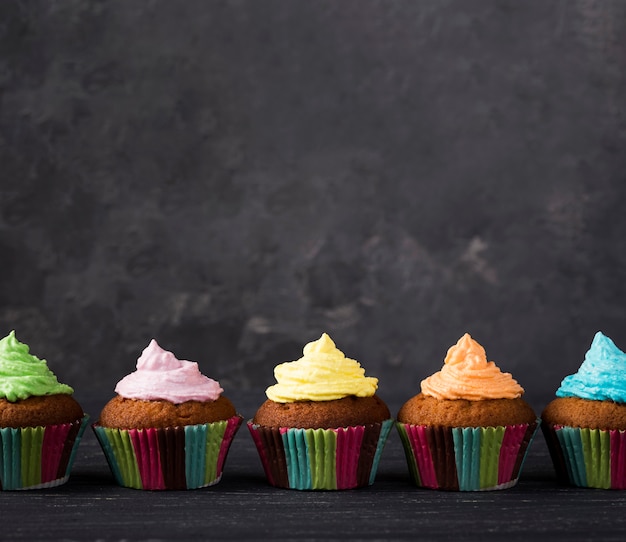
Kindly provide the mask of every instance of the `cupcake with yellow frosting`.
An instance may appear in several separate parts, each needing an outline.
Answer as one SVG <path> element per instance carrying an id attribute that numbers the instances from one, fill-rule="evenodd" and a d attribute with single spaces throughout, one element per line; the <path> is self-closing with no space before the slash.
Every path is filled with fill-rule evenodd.
<path id="1" fill-rule="evenodd" d="M 442 369 L 421 382 L 421 392 L 407 401 L 399 411 L 396 425 L 403 443 L 411 476 L 416 485 L 434 489 L 467 491 L 504 489 L 514 486 L 517 482 L 528 447 L 538 427 L 537 417 L 528 403 L 522 399 L 523 389 L 509 373 L 504 373 L 491 361 L 487 361 L 485 349 L 466 333 L 448 352 Z"/>
<path id="2" fill-rule="evenodd" d="M 46 488 L 61 485 L 68 480 L 76 451 L 88 419 L 79 403 L 72 397 L 73 388 L 59 382 L 45 361 L 29 353 L 29 346 L 18 341 L 13 330 L 9 335 L 0 340 L 0 489 L 9 490 Z"/>
<path id="3" fill-rule="evenodd" d="M 382 451 L 393 423 L 388 407 L 376 394 L 378 379 L 365 376 L 365 371 L 357 361 L 346 357 L 325 332 L 318 340 L 307 344 L 303 350 L 303 356 L 296 361 L 283 363 L 275 367 L 274 373 L 277 383 L 266 390 L 267 399 L 260 407 L 248 425 L 269 483 L 278 487 L 306 490 L 328 490 L 347 489 L 371 485 L 374 481 Z"/>

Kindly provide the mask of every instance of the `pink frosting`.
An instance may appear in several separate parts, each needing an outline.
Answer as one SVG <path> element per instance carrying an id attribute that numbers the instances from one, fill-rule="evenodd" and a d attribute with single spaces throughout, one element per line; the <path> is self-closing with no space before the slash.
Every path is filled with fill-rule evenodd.
<path id="1" fill-rule="evenodd" d="M 192 400 L 199 401 L 215 401 L 223 391 L 218 382 L 201 374 L 196 362 L 177 359 L 173 353 L 162 349 L 153 338 L 149 345 L 143 351 L 137 362 L 137 370 L 120 380 L 115 389 L 116 393 L 125 398 L 144 400 L 165 400 L 177 404 Z"/>

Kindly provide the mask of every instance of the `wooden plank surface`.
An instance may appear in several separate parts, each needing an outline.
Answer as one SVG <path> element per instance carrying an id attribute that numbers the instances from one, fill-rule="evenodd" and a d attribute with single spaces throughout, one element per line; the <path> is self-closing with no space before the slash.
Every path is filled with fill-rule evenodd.
<path id="1" fill-rule="evenodd" d="M 1 527 L 0 538 L 8 540 L 59 540 L 288 539 L 309 540 L 320 539 L 521 540 L 533 538 L 545 540 L 623 540 L 626 527 L 626 492 L 568 488 L 557 484 L 542 434 L 538 434 L 532 446 L 519 485 L 506 491 L 476 493 L 442 492 L 416 488 L 410 483 L 400 439 L 393 431 L 384 452 L 375 484 L 371 487 L 348 491 L 310 492 L 276 489 L 266 484 L 261 465 L 247 428 L 243 426 L 233 442 L 222 481 L 214 487 L 191 491 L 151 492 L 121 488 L 115 485 L 96 439 L 90 429 L 85 433 L 70 481 L 59 488 L 19 492 L 0 492 Z M 233 397 L 246 413 L 253 404 L 242 395 Z M 96 412 L 103 403 L 94 401 L 91 412 Z"/>

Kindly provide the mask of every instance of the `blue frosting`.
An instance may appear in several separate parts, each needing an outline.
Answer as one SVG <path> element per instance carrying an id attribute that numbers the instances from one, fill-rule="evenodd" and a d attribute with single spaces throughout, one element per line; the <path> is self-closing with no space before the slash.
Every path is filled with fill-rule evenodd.
<path id="1" fill-rule="evenodd" d="M 597 332 L 581 366 L 576 374 L 565 377 L 556 393 L 556 397 L 576 397 L 593 400 L 608 400 L 621 403 L 626 403 L 626 354 L 615 345 L 612 340 L 600 332 Z"/>

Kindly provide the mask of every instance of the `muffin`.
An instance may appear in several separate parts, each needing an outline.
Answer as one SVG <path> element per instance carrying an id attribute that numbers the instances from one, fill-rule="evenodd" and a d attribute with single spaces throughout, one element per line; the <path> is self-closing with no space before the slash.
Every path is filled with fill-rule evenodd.
<path id="1" fill-rule="evenodd" d="M 526 452 L 538 426 L 538 420 L 531 406 L 521 398 L 524 390 L 508 373 L 502 373 L 493 361 L 488 362 L 484 348 L 466 333 L 447 353 L 442 370 L 421 381 L 421 392 L 405 402 L 398 412 L 396 425 L 402 441 L 411 477 L 417 486 L 435 489 L 462 491 L 492 490 L 509 488 L 517 483 Z"/>
<path id="2" fill-rule="evenodd" d="M 115 389 L 116 395 L 103 407 L 98 421 L 93 427 L 117 483 L 121 486 L 146 490 L 193 489 L 214 485 L 221 479 L 224 463 L 231 443 L 242 421 L 231 401 L 222 394 L 223 390 L 217 381 L 202 375 L 196 362 L 177 359 L 173 353 L 162 349 L 153 338 L 137 361 L 136 370 L 119 381 Z"/>
<path id="3" fill-rule="evenodd" d="M 0 489 L 9 490 L 47 488 L 63 484 L 68 480 L 76 451 L 88 419 L 79 403 L 72 397 L 73 388 L 59 382 L 45 361 L 29 353 L 29 347 L 18 340 L 12 330 L 9 335 L 0 340 Z"/>
<path id="4" fill-rule="evenodd" d="M 382 451 L 393 423 L 388 407 L 376 394 L 378 379 L 365 376 L 365 371 L 356 360 L 345 357 L 325 332 L 319 340 L 308 343 L 303 350 L 303 356 L 296 361 L 279 364 L 273 370 L 277 383 L 266 390 L 267 399 L 258 409 L 253 419 L 247 423 L 258 451 L 268 481 L 272 486 L 304 490 L 339 490 L 371 485 L 374 481 Z"/>
<path id="5" fill-rule="evenodd" d="M 612 489 L 626 489 L 626 380 L 623 375 L 626 368 L 626 354 L 619 349 L 610 338 L 598 331 L 577 373 L 565 377 L 556 393 L 556 398 L 547 405 L 542 413 L 542 428 L 559 481 L 581 487 Z"/>

